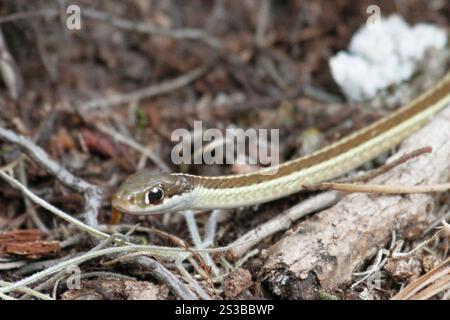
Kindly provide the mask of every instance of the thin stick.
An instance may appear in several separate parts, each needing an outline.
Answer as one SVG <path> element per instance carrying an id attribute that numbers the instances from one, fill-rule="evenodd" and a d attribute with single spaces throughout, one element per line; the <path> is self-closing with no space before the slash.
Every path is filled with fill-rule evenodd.
<path id="1" fill-rule="evenodd" d="M 3 166 L 0 167 L 0 170 L 3 171 L 10 171 L 14 169 L 19 163 L 23 158 L 24 160 L 24 155 L 22 154 L 20 154 L 17 158 L 8 163 Z"/>
<path id="2" fill-rule="evenodd" d="M 361 176 L 353 177 L 349 180 L 353 183 L 358 182 L 363 182 L 367 181 L 392 169 L 412 159 L 416 158 L 421 155 L 432 152 L 432 148 L 429 146 L 420 148 L 409 153 L 403 155 L 391 162 L 385 164 L 378 168 L 369 171 Z"/>
<path id="3" fill-rule="evenodd" d="M 29 156 L 43 168 L 48 172 L 60 180 L 65 186 L 78 192 L 84 192 L 89 189 L 96 187 L 80 178 L 76 177 L 54 160 L 50 159 L 46 152 L 41 148 L 33 143 L 31 140 L 24 136 L 19 135 L 10 130 L 0 127 L 0 139 L 1 139 L 18 146 Z"/>
<path id="4" fill-rule="evenodd" d="M 142 227 L 138 226 L 121 225 L 109 226 L 101 225 L 100 228 L 104 228 L 108 231 L 112 226 L 116 230 L 126 228 L 124 229 L 129 229 L 135 226 L 135 230 L 138 231 L 150 233 L 154 233 L 162 238 L 170 241 L 180 247 L 185 248 L 189 251 L 188 247 L 184 240 L 174 235 L 168 233 L 164 231 L 153 228 Z M 194 256 L 201 261 L 202 257 L 198 254 L 192 253 L 181 254 L 178 260 L 183 261 L 187 259 L 192 265 L 198 273 L 204 277 L 205 279 L 209 279 L 209 275 L 197 264 L 195 260 L 192 256 Z M 202 244 L 202 248 L 208 247 L 204 244 L 205 240 Z"/>
<path id="5" fill-rule="evenodd" d="M 183 39 L 200 40 L 212 47 L 217 49 L 221 48 L 221 44 L 219 40 L 214 37 L 203 30 L 190 28 L 170 29 L 162 28 L 154 26 L 148 23 L 138 22 L 113 16 L 108 13 L 88 8 L 82 8 L 81 13 L 84 17 L 97 20 L 104 22 L 109 23 L 115 27 L 120 29 L 138 32 L 153 35 L 160 35 L 175 39 Z M 33 18 L 52 17 L 60 15 L 60 11 L 53 9 L 44 9 L 42 10 L 27 12 L 22 12 L 0 17 L 0 24 L 25 19 Z"/>
<path id="6" fill-rule="evenodd" d="M 149 257 L 142 256 L 136 257 L 133 262 L 139 266 L 139 268 L 143 269 L 152 270 L 155 277 L 167 285 L 167 286 L 175 295 L 181 299 L 190 300 L 197 300 L 198 298 L 190 289 L 177 278 L 168 270 L 163 266 L 155 260 Z"/>
<path id="7" fill-rule="evenodd" d="M 441 231 L 443 230 L 439 230 L 432 236 L 428 239 L 424 241 L 408 252 L 397 252 L 399 253 L 394 252 L 392 255 L 392 257 L 396 258 L 401 257 L 406 257 L 410 256 L 415 252 L 424 247 L 429 243 L 430 243 L 438 237 L 442 232 Z"/>
<path id="8" fill-rule="evenodd" d="M 150 252 L 152 251 L 149 246 L 131 245 L 133 246 L 126 246 L 107 248 L 92 252 L 89 252 L 81 256 L 76 257 L 62 262 L 56 265 L 42 271 L 34 274 L 26 278 L 20 280 L 10 285 L 0 288 L 0 293 L 6 293 L 21 287 L 29 285 L 45 277 L 49 276 L 62 270 L 72 265 L 77 265 L 89 260 L 102 256 L 107 255 L 118 253 L 127 252 L 136 252 L 141 251 L 146 252 Z"/>
<path id="9" fill-rule="evenodd" d="M 323 190 L 327 190 L 332 189 L 326 183 L 334 183 L 353 184 L 357 182 L 365 182 L 394 168 L 406 162 L 423 154 L 432 152 L 432 148 L 428 146 L 426 147 L 417 149 L 409 153 L 403 155 L 391 162 L 383 165 L 380 167 L 369 171 L 359 176 L 352 177 L 341 179 L 337 181 L 333 182 L 325 182 L 316 184 L 306 185 L 304 186 L 306 190 L 312 191 Z"/>
<path id="10" fill-rule="evenodd" d="M 0 299 L 7 300 L 18 300 L 14 298 L 2 293 L 0 293 Z"/>
<path id="11" fill-rule="evenodd" d="M 203 237 L 202 247 L 207 247 L 213 245 L 216 234 L 218 219 L 219 214 L 220 216 L 221 210 L 213 210 L 213 211 L 209 216 L 209 217 L 205 226 L 204 239 Z"/>
<path id="12" fill-rule="evenodd" d="M 82 279 L 91 278 L 113 278 L 125 280 L 136 280 L 136 277 L 133 277 L 125 275 L 112 272 L 100 271 L 93 271 L 95 272 L 90 272 L 84 273 L 80 276 Z"/>
<path id="13" fill-rule="evenodd" d="M 178 270 L 185 280 L 194 287 L 197 293 L 202 299 L 207 300 L 211 300 L 211 298 L 203 289 L 198 283 L 198 282 L 193 279 L 191 275 L 187 271 L 182 264 L 181 260 L 177 260 L 175 263 Z"/>
<path id="14" fill-rule="evenodd" d="M 438 184 L 426 186 L 413 186 L 391 185 L 361 184 L 351 184 L 331 182 L 326 182 L 319 184 L 320 190 L 334 190 L 343 192 L 354 193 L 367 193 L 390 194 L 402 194 L 425 193 L 430 193 L 445 192 L 450 190 L 450 183 Z"/>
<path id="15" fill-rule="evenodd" d="M 200 236 L 195 217 L 193 212 L 189 210 L 189 211 L 184 212 L 184 216 L 188 227 L 189 232 L 196 248 L 204 248 L 202 240 Z M 203 261 L 205 261 L 207 265 L 211 268 L 214 274 L 215 275 L 219 274 L 219 271 L 217 267 L 213 262 L 213 261 L 208 253 L 201 253 L 200 255 Z"/>
<path id="16" fill-rule="evenodd" d="M 49 173 L 55 176 L 62 184 L 71 189 L 83 194 L 85 199 L 85 209 L 86 221 L 90 226 L 94 227 L 98 224 L 97 220 L 97 216 L 101 203 L 102 190 L 96 186 L 91 184 L 80 178 L 75 176 L 58 163 L 50 158 L 44 150 L 35 144 L 29 139 L 23 136 L 17 134 L 10 130 L 0 127 L 0 139 L 19 146 L 28 156 L 36 162 Z"/>
<path id="17" fill-rule="evenodd" d="M 34 223 L 37 227 L 43 234 L 47 235 L 51 232 L 50 231 L 42 221 L 39 216 L 32 204 L 29 198 L 25 197 L 24 201 L 28 215 L 29 215 Z M 28 182 L 26 181 L 28 180 L 26 175 L 24 161 L 20 161 L 18 169 L 19 169 L 19 178 L 24 186 L 27 187 Z"/>
<path id="18" fill-rule="evenodd" d="M 0 29 L 0 73 L 2 77 L 3 82 L 8 90 L 10 95 L 13 100 L 17 101 L 20 95 L 23 90 L 23 81 L 22 76 L 19 71 L 20 70 L 11 54 L 3 35 L 1 28 Z"/>
<path id="19" fill-rule="evenodd" d="M 442 279 L 438 280 L 434 283 L 415 295 L 409 300 L 424 300 L 428 299 L 432 297 L 440 292 L 450 288 L 450 269 L 446 269 L 448 274 Z"/>
<path id="20" fill-rule="evenodd" d="M 199 29 L 184 28 L 178 29 L 169 29 L 161 28 L 151 25 L 148 23 L 143 23 L 116 17 L 104 12 L 88 8 L 82 10 L 83 16 L 109 23 L 115 27 L 126 30 L 149 34 L 152 35 L 160 35 L 169 37 L 175 39 L 184 39 L 201 40 L 212 47 L 217 49 L 221 47 L 220 41 L 203 30 Z"/>
<path id="21" fill-rule="evenodd" d="M 270 14 L 270 0 L 261 0 L 260 3 L 257 16 L 257 26 L 255 36 L 255 44 L 259 47 L 264 47 L 265 43 L 265 36 L 269 22 Z"/>
<path id="22" fill-rule="evenodd" d="M 133 101 L 137 101 L 166 93 L 183 87 L 202 76 L 209 68 L 211 64 L 208 63 L 200 67 L 194 69 L 176 78 L 152 85 L 146 88 L 140 89 L 130 93 L 112 95 L 112 96 L 105 98 L 94 99 L 82 104 L 77 107 L 80 113 L 88 112 L 93 110 L 102 109 L 113 106 L 129 103 Z"/>
<path id="23" fill-rule="evenodd" d="M 25 12 L 21 12 L 12 14 L 6 16 L 0 17 L 0 24 L 8 22 L 13 22 L 19 20 L 32 18 L 41 17 L 51 17 L 57 15 L 58 13 L 56 10 L 52 9 L 45 9 L 41 10 Z"/>
<path id="24" fill-rule="evenodd" d="M 47 202 L 43 200 L 30 191 L 23 185 L 18 181 L 2 171 L 0 171 L 0 176 L 4 179 L 15 188 L 19 190 L 33 201 L 56 215 L 62 219 L 74 225 L 79 229 L 83 231 L 87 232 L 92 235 L 103 238 L 108 238 L 109 235 L 98 230 L 86 224 L 85 224 L 69 215 Z"/>
<path id="25" fill-rule="evenodd" d="M 44 300 L 54 300 L 49 296 L 41 293 L 35 290 L 25 287 L 20 287 L 16 289 L 18 290 L 16 291 L 21 292 L 34 297 Z M 0 280 L 0 286 L 8 286 L 12 284 L 12 283 Z"/>
<path id="26" fill-rule="evenodd" d="M 72 265 L 77 265 L 92 259 L 102 256 L 125 252 L 129 253 L 142 251 L 144 255 L 150 252 L 155 255 L 163 252 L 157 246 L 135 245 L 126 245 L 128 246 L 113 247 L 89 252 L 83 255 L 64 261 L 54 266 L 48 268 L 40 272 L 38 272 L 28 277 L 18 281 L 6 287 L 0 288 L 0 293 L 6 293 L 21 287 L 29 285 L 45 277 L 49 276 L 66 268 Z M 193 251 L 217 251 L 214 249 L 207 249 L 203 250 L 193 249 Z M 184 250 L 179 248 L 171 248 L 176 252 L 184 252 Z"/>

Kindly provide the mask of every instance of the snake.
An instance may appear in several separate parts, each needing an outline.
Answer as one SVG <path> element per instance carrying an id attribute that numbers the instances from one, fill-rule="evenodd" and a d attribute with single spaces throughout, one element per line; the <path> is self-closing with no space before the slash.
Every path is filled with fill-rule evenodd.
<path id="1" fill-rule="evenodd" d="M 450 104 L 450 71 L 428 90 L 390 114 L 347 136 L 313 153 L 278 164 L 275 168 L 269 167 L 248 173 L 214 176 L 204 176 L 179 173 L 171 173 L 142 170 L 128 176 L 113 194 L 111 202 L 113 208 L 125 213 L 143 215 L 190 210 L 201 211 L 220 209 L 230 209 L 258 205 L 288 196 L 306 189 L 307 185 L 317 184 L 343 175 L 371 160 L 399 144 L 403 140 L 424 125 L 436 114 Z"/>

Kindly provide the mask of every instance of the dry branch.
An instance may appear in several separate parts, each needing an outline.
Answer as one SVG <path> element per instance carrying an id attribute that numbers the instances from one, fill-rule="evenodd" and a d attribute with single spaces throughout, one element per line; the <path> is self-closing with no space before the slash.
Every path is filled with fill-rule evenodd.
<path id="1" fill-rule="evenodd" d="M 0 28 L 0 74 L 3 81 L 7 87 L 10 95 L 12 99 L 17 100 L 22 91 L 23 87 L 23 80 L 16 63 L 14 59 L 8 49 L 7 44 L 4 38 L 2 30 Z"/>
<path id="2" fill-rule="evenodd" d="M 199 40 L 216 49 L 222 48 L 219 40 L 201 29 L 188 28 L 170 29 L 158 27 L 149 23 L 136 21 L 114 16 L 109 13 L 90 8 L 84 8 L 81 12 L 84 17 L 108 23 L 117 28 L 129 31 L 139 32 L 144 34 L 166 36 L 175 39 Z M 42 10 L 14 13 L 0 18 L 0 24 L 4 23 L 33 18 L 44 18 L 60 16 L 61 14 L 60 10 L 54 9 L 44 9 Z"/>
<path id="3" fill-rule="evenodd" d="M 49 158 L 46 152 L 29 139 L 23 136 L 17 134 L 12 131 L 0 127 L 0 140 L 3 140 L 18 146 L 32 159 L 50 174 L 55 176 L 62 184 L 71 189 L 83 194 L 85 199 L 85 211 L 86 223 L 90 226 L 97 227 L 97 216 L 101 203 L 102 192 L 100 188 L 87 182 L 80 178 L 75 176 L 55 161 Z"/>
<path id="4" fill-rule="evenodd" d="M 117 94 L 104 98 L 93 99 L 79 105 L 78 110 L 82 113 L 117 105 L 131 103 L 129 102 L 137 101 L 166 93 L 183 87 L 205 74 L 211 66 L 211 63 L 206 63 L 205 65 L 201 66 L 173 79 L 151 85 L 145 88 L 139 89 L 130 93 L 121 94 Z"/>
<path id="5" fill-rule="evenodd" d="M 272 292 L 284 298 L 298 299 L 303 298 L 314 298 L 319 290 L 332 290 L 351 280 L 352 274 L 365 260 L 371 257 L 389 241 L 391 233 L 394 229 L 399 236 L 407 239 L 420 236 L 421 233 L 434 219 L 435 194 L 416 194 L 383 196 L 372 194 L 355 193 L 346 196 L 335 206 L 319 213 L 311 219 L 301 224 L 270 248 L 267 261 L 263 269 L 262 275 Z M 406 140 L 394 158 L 423 146 L 432 146 L 433 152 L 419 157 L 393 169 L 371 180 L 371 183 L 391 185 L 430 185 L 446 182 L 450 175 L 450 108 L 447 108 L 425 127 Z"/>
<path id="6" fill-rule="evenodd" d="M 220 41 L 201 29 L 184 28 L 176 29 L 161 28 L 150 24 L 146 22 L 138 22 L 131 20 L 125 19 L 108 14 L 108 13 L 93 9 L 85 9 L 81 12 L 85 17 L 109 23 L 115 27 L 125 30 L 138 32 L 153 35 L 166 36 L 175 39 L 184 39 L 199 40 L 204 42 L 213 48 L 217 49 L 221 47 Z"/>

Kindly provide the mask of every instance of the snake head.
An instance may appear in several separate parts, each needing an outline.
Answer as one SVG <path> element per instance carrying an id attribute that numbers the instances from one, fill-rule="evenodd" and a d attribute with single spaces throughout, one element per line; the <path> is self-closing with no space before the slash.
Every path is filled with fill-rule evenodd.
<path id="1" fill-rule="evenodd" d="M 154 171 L 144 170 L 131 175 L 126 178 L 112 197 L 112 206 L 118 210 L 126 213 L 143 215 L 179 211 L 187 207 L 186 202 L 190 201 L 191 197 L 190 191 L 192 190 L 191 184 L 185 176 L 165 173 L 155 173 Z"/>

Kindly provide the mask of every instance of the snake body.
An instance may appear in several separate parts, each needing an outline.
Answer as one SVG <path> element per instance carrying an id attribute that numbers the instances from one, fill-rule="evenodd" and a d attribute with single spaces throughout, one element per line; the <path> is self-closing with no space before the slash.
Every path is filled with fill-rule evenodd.
<path id="1" fill-rule="evenodd" d="M 389 115 L 354 133 L 312 154 L 285 162 L 274 168 L 266 168 L 252 173 L 210 177 L 176 173 L 154 173 L 147 171 L 139 172 L 128 177 L 113 196 L 112 205 L 122 211 L 134 214 L 147 214 L 185 210 L 197 210 L 224 209 L 255 205 L 281 198 L 300 191 L 307 185 L 318 183 L 335 178 L 352 170 L 395 146 L 426 123 L 435 114 L 450 104 L 450 72 L 429 90 Z"/>

